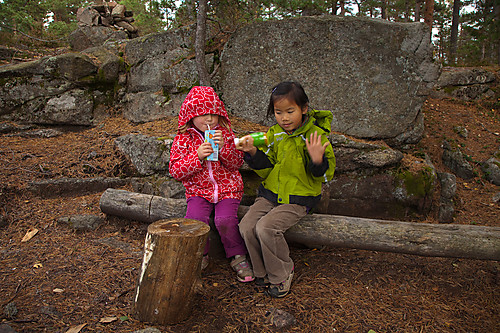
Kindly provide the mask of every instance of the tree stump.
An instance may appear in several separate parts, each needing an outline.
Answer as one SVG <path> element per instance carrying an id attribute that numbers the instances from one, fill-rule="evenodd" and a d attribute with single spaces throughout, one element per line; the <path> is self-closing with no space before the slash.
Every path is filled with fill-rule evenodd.
<path id="1" fill-rule="evenodd" d="M 204 248 L 210 227 L 204 223 L 196 220 L 180 218 L 165 220 L 160 220 L 149 225 L 145 241 L 144 255 L 135 297 L 135 311 L 139 320 L 164 325 L 174 324 L 187 319 L 190 315 L 195 294 L 201 283 L 201 262 Z"/>

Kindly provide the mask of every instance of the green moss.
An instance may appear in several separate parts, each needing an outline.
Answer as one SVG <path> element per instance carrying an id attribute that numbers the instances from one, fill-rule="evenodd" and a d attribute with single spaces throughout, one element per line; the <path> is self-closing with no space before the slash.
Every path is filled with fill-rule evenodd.
<path id="1" fill-rule="evenodd" d="M 167 103 L 171 100 L 171 96 L 169 92 L 164 88 L 162 90 L 162 94 L 165 98 L 165 100 L 166 98 L 165 103 Z"/>
<path id="2" fill-rule="evenodd" d="M 458 89 L 458 87 L 454 86 L 447 86 L 442 89 L 446 92 L 444 93 L 450 94 L 454 91 Z"/>
<path id="3" fill-rule="evenodd" d="M 423 198 L 429 195 L 432 191 L 435 183 L 436 177 L 433 171 L 430 167 L 423 167 L 419 172 L 413 173 L 408 170 L 399 170 L 397 177 L 401 180 L 408 195 Z"/>

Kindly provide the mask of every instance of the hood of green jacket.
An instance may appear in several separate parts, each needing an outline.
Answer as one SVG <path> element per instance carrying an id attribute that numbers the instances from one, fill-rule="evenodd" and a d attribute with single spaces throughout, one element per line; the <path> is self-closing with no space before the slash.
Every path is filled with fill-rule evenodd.
<path id="1" fill-rule="evenodd" d="M 313 123 L 322 129 L 327 133 L 331 133 L 331 124 L 333 119 L 333 115 L 331 111 L 327 110 L 311 110 L 310 112 L 309 110 L 309 115 L 314 118 Z"/>

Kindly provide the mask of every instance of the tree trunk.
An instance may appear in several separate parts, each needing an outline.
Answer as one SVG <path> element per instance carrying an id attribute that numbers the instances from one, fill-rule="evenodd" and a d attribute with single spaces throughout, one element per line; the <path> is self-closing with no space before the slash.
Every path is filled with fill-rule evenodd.
<path id="1" fill-rule="evenodd" d="M 454 0 L 453 6 L 452 23 L 451 27 L 450 44 L 449 58 L 450 64 L 455 64 L 456 62 L 456 57 L 458 38 L 459 15 L 461 5 L 461 1 L 459 0 Z"/>
<path id="2" fill-rule="evenodd" d="M 497 36 L 500 34 L 500 28 L 498 22 L 500 22 L 500 3 L 499 1 L 495 1 L 494 4 L 494 8 L 493 10 L 495 15 L 495 19 L 497 23 L 496 26 L 496 30 L 495 32 Z M 496 43 L 497 63 L 499 66 L 500 64 L 500 39 L 498 38 L 497 37 Z"/>
<path id="3" fill-rule="evenodd" d="M 345 16 L 345 11 L 346 13 L 345 6 L 345 0 L 339 0 L 340 9 L 340 13 L 339 16 Z"/>
<path id="4" fill-rule="evenodd" d="M 386 0 L 382 0 L 381 3 L 381 18 L 383 19 L 387 19 L 387 7 Z"/>
<path id="5" fill-rule="evenodd" d="M 296 225 L 287 231 L 285 235 L 289 241 L 312 246 L 329 246 L 402 253 L 426 256 L 465 258 L 488 260 L 500 260 L 500 228 L 496 227 L 448 224 L 435 224 L 392 221 L 333 215 L 313 214 L 305 217 Z M 134 219 L 139 221 L 150 222 L 158 219 L 185 216 L 186 202 L 182 199 L 170 199 L 113 189 L 109 189 L 104 192 L 100 202 L 101 210 L 105 213 Z M 241 219 L 249 208 L 245 206 L 239 206 L 238 215 Z M 165 217 L 160 216 L 165 213 Z"/>
<path id="6" fill-rule="evenodd" d="M 429 27 L 430 33 L 429 37 L 432 38 L 433 17 L 434 9 L 434 0 L 425 0 L 424 20 L 424 21 L 427 25 Z"/>
<path id="7" fill-rule="evenodd" d="M 419 22 L 420 21 L 420 17 L 421 1 L 423 0 L 416 0 L 415 5 L 415 22 Z"/>
<path id="8" fill-rule="evenodd" d="M 162 325 L 175 324 L 188 318 L 191 313 L 194 297 L 201 284 L 201 263 L 203 252 L 210 227 L 204 223 L 196 220 L 180 218 L 169 220 L 160 220 L 149 225 L 145 241 L 144 255 L 135 297 L 135 310 L 139 320 Z"/>
<path id="9" fill-rule="evenodd" d="M 199 0 L 198 2 L 197 23 L 196 32 L 195 49 L 196 61 L 199 79 L 201 86 L 210 86 L 210 79 L 206 68 L 205 53 L 206 27 L 207 11 L 207 0 Z"/>

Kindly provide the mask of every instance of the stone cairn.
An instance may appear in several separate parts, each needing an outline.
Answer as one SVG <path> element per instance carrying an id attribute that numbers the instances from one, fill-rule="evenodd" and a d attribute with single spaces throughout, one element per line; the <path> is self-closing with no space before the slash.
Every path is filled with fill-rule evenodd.
<path id="1" fill-rule="evenodd" d="M 131 23 L 134 22 L 133 14 L 131 11 L 127 11 L 124 5 L 119 4 L 113 1 L 109 2 L 99 0 L 95 0 L 93 5 L 83 8 L 79 8 L 77 14 L 78 26 L 104 26 L 126 31 L 130 38 L 134 38 L 138 36 L 138 29 Z"/>

